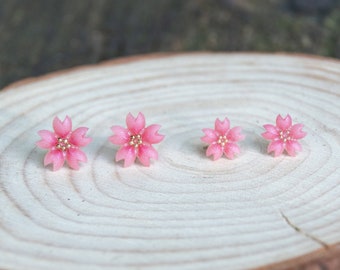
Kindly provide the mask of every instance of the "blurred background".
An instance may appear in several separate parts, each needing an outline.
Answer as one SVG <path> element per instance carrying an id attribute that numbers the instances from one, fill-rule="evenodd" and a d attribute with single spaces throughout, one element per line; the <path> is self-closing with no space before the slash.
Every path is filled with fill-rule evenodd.
<path id="1" fill-rule="evenodd" d="M 0 89 L 17 80 L 79 65 L 95 63 L 105 60 L 124 56 L 157 52 L 210 51 L 250 51 L 273 52 L 281 51 L 305 53 L 340 58 L 340 0 L 28 0 L 0 0 Z"/>

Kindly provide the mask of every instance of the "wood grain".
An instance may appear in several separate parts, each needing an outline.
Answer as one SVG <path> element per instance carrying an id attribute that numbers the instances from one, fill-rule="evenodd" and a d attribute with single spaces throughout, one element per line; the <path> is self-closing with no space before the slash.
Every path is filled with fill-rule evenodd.
<path id="1" fill-rule="evenodd" d="M 340 62 L 331 59 L 292 55 L 268 54 L 222 54 L 201 53 L 193 54 L 147 56 L 66 71 L 12 85 L 0 94 L 0 269 L 226 269 L 340 269 L 339 255 L 340 229 L 340 118 Z M 71 116 L 75 126 L 88 126 L 94 142 L 85 148 L 90 161 L 77 172 L 65 167 L 56 173 L 42 166 L 44 151 L 35 147 L 38 130 L 51 128 L 52 118 Z M 147 123 L 161 123 L 166 138 L 157 148 L 161 159 L 148 168 L 136 164 L 128 169 L 112 161 L 117 148 L 108 142 L 111 125 L 123 125 L 128 111 L 137 114 L 140 110 L 146 115 Z M 273 122 L 278 113 L 290 113 L 295 121 L 304 123 L 308 135 L 302 142 L 304 150 L 295 158 L 287 156 L 275 158 L 266 154 L 266 142 L 261 138 L 262 124 Z M 242 152 L 236 160 L 223 159 L 214 162 L 204 156 L 204 146 L 200 141 L 202 127 L 212 127 L 215 117 L 229 117 L 233 125 L 241 125 L 247 137 L 241 144 Z"/>

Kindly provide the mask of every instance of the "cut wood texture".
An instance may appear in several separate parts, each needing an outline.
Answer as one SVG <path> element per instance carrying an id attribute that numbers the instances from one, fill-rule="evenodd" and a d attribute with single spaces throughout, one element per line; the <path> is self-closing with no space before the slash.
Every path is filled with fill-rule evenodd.
<path id="1" fill-rule="evenodd" d="M 340 85 L 340 61 L 300 55 L 271 54 L 225 54 L 197 53 L 173 55 L 155 55 L 123 59 L 102 64 L 74 69 L 16 83 L 0 92 L 0 269 L 269 269 L 340 269 Z M 63 119 L 67 114 L 72 118 L 74 126 L 88 126 L 93 142 L 84 148 L 89 160 L 78 172 L 65 167 L 56 172 L 42 166 L 45 151 L 36 147 L 35 142 L 39 140 L 37 130 L 50 129 L 55 115 Z M 160 123 L 166 140 L 156 146 L 160 158 L 149 167 L 144 167 L 137 163 L 127 169 L 113 160 L 118 147 L 108 143 L 112 125 L 124 125 L 127 112 L 145 114 L 147 124 Z M 303 123 L 308 134 L 302 141 L 303 149 L 295 158 L 285 155 L 276 158 L 266 153 L 267 142 L 261 136 L 263 124 L 274 123 L 277 114 L 291 115 L 295 123 Z M 221 159 L 215 162 L 205 156 L 205 146 L 200 140 L 202 128 L 213 127 L 214 119 L 229 117 L 232 126 L 242 126 L 247 138 L 240 143 L 242 151 L 235 160 Z"/>

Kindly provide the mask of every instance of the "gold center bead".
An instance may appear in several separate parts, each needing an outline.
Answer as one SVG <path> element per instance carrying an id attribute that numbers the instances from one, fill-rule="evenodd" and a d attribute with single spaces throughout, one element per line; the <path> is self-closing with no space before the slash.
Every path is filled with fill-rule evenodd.
<path id="1" fill-rule="evenodd" d="M 69 143 L 68 139 L 62 138 L 58 138 L 58 143 L 56 144 L 56 148 L 60 150 L 65 151 L 70 148 L 71 148 L 71 144 Z"/>
<path id="2" fill-rule="evenodd" d="M 223 136 L 219 136 L 217 143 L 221 145 L 222 146 L 224 146 L 228 141 L 227 137 L 225 135 Z"/>
<path id="3" fill-rule="evenodd" d="M 134 135 L 130 136 L 130 141 L 129 143 L 130 145 L 135 147 L 136 148 L 143 143 L 142 140 L 141 135 L 137 134 L 139 135 Z"/>
<path id="4" fill-rule="evenodd" d="M 284 141 L 282 142 L 290 141 L 291 139 L 290 135 L 290 131 L 288 130 L 286 131 L 280 131 L 280 139 Z"/>

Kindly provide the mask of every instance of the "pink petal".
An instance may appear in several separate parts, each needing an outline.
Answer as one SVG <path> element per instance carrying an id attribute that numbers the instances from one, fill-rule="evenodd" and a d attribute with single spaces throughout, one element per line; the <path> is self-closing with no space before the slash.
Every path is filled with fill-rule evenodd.
<path id="1" fill-rule="evenodd" d="M 299 139 L 304 138 L 307 134 L 306 132 L 302 131 L 303 125 L 304 124 L 295 124 L 295 126 L 294 124 L 290 130 L 290 134 L 293 139 Z"/>
<path id="2" fill-rule="evenodd" d="M 53 150 L 49 152 L 45 155 L 44 162 L 44 166 L 46 166 L 49 164 L 53 163 L 53 171 L 55 171 L 59 169 L 63 166 L 65 159 L 64 155 L 63 154 L 60 150 Z"/>
<path id="3" fill-rule="evenodd" d="M 276 157 L 282 154 L 284 150 L 284 144 L 279 140 L 275 141 L 272 141 L 268 146 L 267 152 L 269 153 L 273 151 L 274 151 L 274 156 Z"/>
<path id="4" fill-rule="evenodd" d="M 146 128 L 145 129 L 142 135 L 142 141 L 151 144 L 155 144 L 161 142 L 164 138 L 165 136 L 158 133 L 158 129 L 159 130 L 161 126 L 159 125 L 153 124 L 155 125 L 151 125 Z"/>
<path id="5" fill-rule="evenodd" d="M 126 118 L 126 123 L 129 131 L 134 135 L 139 134 L 141 131 L 145 126 L 145 118 L 143 114 L 141 113 L 138 114 L 137 118 L 134 118 L 131 113 L 129 113 Z"/>
<path id="6" fill-rule="evenodd" d="M 86 133 L 88 130 L 89 129 L 85 127 L 82 127 L 78 128 L 71 133 L 70 142 L 72 144 L 76 146 L 81 147 L 88 145 L 92 140 L 92 138 L 88 137 L 86 137 Z"/>
<path id="7" fill-rule="evenodd" d="M 207 148 L 206 155 L 206 156 L 210 156 L 213 155 L 213 160 L 217 160 L 217 159 L 221 158 L 222 154 L 223 156 L 223 151 L 221 145 L 217 144 L 212 144 Z"/>
<path id="8" fill-rule="evenodd" d="M 150 166 L 150 158 L 157 160 L 158 158 L 158 154 L 156 150 L 151 146 L 143 145 L 142 144 L 139 148 L 138 157 L 139 161 L 145 166 Z"/>
<path id="9" fill-rule="evenodd" d="M 230 122 L 228 118 L 226 118 L 222 121 L 221 121 L 217 118 L 215 121 L 215 130 L 220 134 L 218 135 L 222 135 L 222 136 L 226 134 L 230 127 Z"/>
<path id="10" fill-rule="evenodd" d="M 224 152 L 228 159 L 232 159 L 234 158 L 234 154 L 238 154 L 240 153 L 240 149 L 238 145 L 234 143 L 227 143 L 224 147 Z"/>
<path id="11" fill-rule="evenodd" d="M 67 116 L 66 116 L 63 122 L 57 117 L 54 118 L 53 123 L 53 127 L 55 132 L 59 137 L 63 137 L 64 138 L 71 132 L 72 128 L 72 123 L 71 119 Z"/>
<path id="12" fill-rule="evenodd" d="M 130 137 L 128 129 L 126 129 L 120 126 L 112 126 L 111 129 L 113 132 L 115 134 L 108 138 L 112 143 L 118 145 L 122 145 L 129 142 L 130 141 Z"/>
<path id="13" fill-rule="evenodd" d="M 202 130 L 205 134 L 205 136 L 200 138 L 202 141 L 210 144 L 217 141 L 219 136 L 218 136 L 217 132 L 214 129 L 206 128 Z"/>
<path id="14" fill-rule="evenodd" d="M 135 147 L 131 146 L 123 146 L 117 151 L 116 156 L 116 161 L 125 160 L 124 163 L 124 167 L 127 167 L 134 163 L 135 160 L 137 155 L 137 151 Z"/>
<path id="15" fill-rule="evenodd" d="M 301 144 L 296 141 L 289 140 L 291 141 L 287 141 L 286 144 L 285 148 L 287 152 L 290 156 L 295 156 L 297 151 L 301 151 L 302 149 Z"/>
<path id="16" fill-rule="evenodd" d="M 242 128 L 240 127 L 235 127 L 231 129 L 230 129 L 227 135 L 227 138 L 229 141 L 236 142 L 244 139 L 245 137 L 242 133 L 241 135 Z"/>
<path id="17" fill-rule="evenodd" d="M 46 149 L 49 149 L 56 145 L 57 141 L 57 139 L 54 133 L 47 130 L 39 130 L 38 133 L 42 139 L 36 143 L 38 147 Z"/>
<path id="18" fill-rule="evenodd" d="M 266 124 L 262 126 L 267 130 L 265 131 L 267 131 L 273 134 L 274 134 L 278 135 L 279 133 L 279 132 L 275 126 L 270 124 Z"/>
<path id="19" fill-rule="evenodd" d="M 292 123 L 292 120 L 289 114 L 286 114 L 288 115 L 284 118 L 281 117 L 281 115 L 278 115 L 276 119 L 276 123 L 277 127 L 281 130 L 286 130 L 291 127 Z"/>
<path id="20" fill-rule="evenodd" d="M 271 133 L 267 131 L 268 132 L 265 132 L 261 134 L 263 138 L 267 139 L 268 140 L 273 140 L 279 137 L 279 135 Z"/>
<path id="21" fill-rule="evenodd" d="M 87 159 L 86 154 L 79 149 L 72 148 L 67 151 L 66 158 L 68 165 L 73 169 L 78 170 L 79 168 L 79 162 L 87 162 Z"/>
<path id="22" fill-rule="evenodd" d="M 267 131 L 261 134 L 265 139 L 272 140 L 278 137 L 279 136 L 279 132 L 275 126 L 270 124 L 267 124 L 263 126 L 266 130 Z"/>

